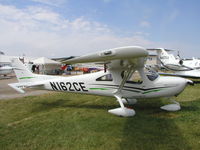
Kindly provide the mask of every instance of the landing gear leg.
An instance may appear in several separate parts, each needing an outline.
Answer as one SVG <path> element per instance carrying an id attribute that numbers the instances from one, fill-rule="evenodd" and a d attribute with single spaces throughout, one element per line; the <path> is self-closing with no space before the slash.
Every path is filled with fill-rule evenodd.
<path id="1" fill-rule="evenodd" d="M 128 117 L 133 116 L 135 115 L 135 111 L 133 109 L 127 108 L 124 106 L 122 98 L 121 93 L 122 90 L 124 85 L 131 74 L 133 72 L 134 72 L 133 68 L 134 67 L 130 66 L 129 67 L 126 74 L 125 75 L 119 86 L 118 90 L 114 93 L 113 94 L 117 99 L 117 100 L 119 103 L 121 107 L 120 108 L 112 109 L 108 111 L 109 113 L 119 116 Z"/>
<path id="2" fill-rule="evenodd" d="M 137 103 L 137 99 L 132 99 L 126 98 L 122 98 L 123 105 L 124 104 L 126 104 L 133 105 Z"/>
<path id="3" fill-rule="evenodd" d="M 122 100 L 121 96 L 117 95 L 114 96 L 118 99 L 117 100 L 119 103 L 121 107 L 119 108 L 109 110 L 108 112 L 115 115 L 125 117 L 130 117 L 135 115 L 135 111 L 133 109 L 127 108 L 125 107 L 122 101 Z"/>

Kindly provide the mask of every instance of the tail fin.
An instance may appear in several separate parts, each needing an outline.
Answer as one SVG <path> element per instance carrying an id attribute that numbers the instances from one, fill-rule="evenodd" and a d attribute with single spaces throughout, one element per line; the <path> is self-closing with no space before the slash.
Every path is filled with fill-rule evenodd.
<path id="1" fill-rule="evenodd" d="M 13 69 L 14 69 L 14 71 L 19 82 L 30 82 L 34 80 L 34 78 L 35 78 L 39 75 L 34 74 L 29 70 L 28 69 L 18 58 L 15 58 L 11 60 Z"/>
<path id="2" fill-rule="evenodd" d="M 29 87 L 36 87 L 40 86 L 40 87 L 44 85 L 46 81 L 46 80 L 58 78 L 54 76 L 44 75 L 38 75 L 33 73 L 29 70 L 28 69 L 19 59 L 15 58 L 11 60 L 12 65 L 17 78 L 19 82 L 20 83 L 15 83 L 7 84 L 11 87 L 17 91 L 21 93 L 25 93 L 26 92 L 22 89 Z"/>
<path id="3" fill-rule="evenodd" d="M 161 48 L 157 50 L 158 55 L 158 59 L 163 63 L 165 64 L 169 64 L 175 61 L 176 59 L 174 56 L 174 55 L 167 53 L 167 51 L 165 49 Z"/>

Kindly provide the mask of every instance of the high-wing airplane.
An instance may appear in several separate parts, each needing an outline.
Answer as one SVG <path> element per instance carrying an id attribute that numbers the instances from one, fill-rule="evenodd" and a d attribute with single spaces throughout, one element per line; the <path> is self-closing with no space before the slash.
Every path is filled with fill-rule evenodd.
<path id="1" fill-rule="evenodd" d="M 0 75 L 6 76 L 12 72 L 13 70 L 14 69 L 10 66 L 0 66 Z"/>
<path id="2" fill-rule="evenodd" d="M 144 65 L 145 59 L 148 55 L 148 51 L 142 47 L 134 46 L 129 46 L 106 50 L 78 57 L 64 61 L 63 63 L 69 64 L 76 63 L 81 63 L 96 62 L 105 64 L 105 69 L 101 71 L 94 73 L 74 76 L 66 77 L 60 76 L 38 75 L 34 74 L 27 69 L 18 59 L 13 59 L 12 62 L 19 83 L 8 84 L 17 91 L 21 93 L 25 93 L 24 88 L 30 88 L 55 91 L 68 92 L 91 94 L 115 97 L 120 104 L 119 108 L 109 110 L 108 112 L 118 116 L 122 116 L 126 117 L 135 115 L 134 109 L 127 108 L 124 104 L 132 104 L 136 103 L 136 99 L 145 98 L 169 97 L 178 96 L 184 89 L 188 83 L 192 83 L 192 81 L 178 77 L 160 77 L 157 73 L 149 71 L 150 72 L 145 72 Z M 181 109 L 180 104 L 174 101 L 173 104 L 166 105 L 160 108 L 169 111 L 177 111 Z"/>
<path id="3" fill-rule="evenodd" d="M 173 73 L 161 73 L 159 74 L 167 75 L 178 76 L 182 77 L 195 78 L 200 78 L 200 60 L 194 58 L 192 59 L 181 59 L 180 56 L 175 57 L 173 54 L 171 54 L 167 53 L 174 50 L 170 50 L 162 48 L 158 48 L 156 49 L 147 49 L 150 51 L 156 51 L 158 55 L 158 60 L 160 64 L 159 65 L 160 68 L 164 68 L 168 70 L 173 71 Z"/>

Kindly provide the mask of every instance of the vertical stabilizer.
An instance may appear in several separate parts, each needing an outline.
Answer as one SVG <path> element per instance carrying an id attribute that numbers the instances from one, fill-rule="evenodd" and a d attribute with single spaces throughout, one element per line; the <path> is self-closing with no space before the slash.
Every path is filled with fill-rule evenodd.
<path id="1" fill-rule="evenodd" d="M 157 49 L 158 57 L 159 60 L 164 64 L 166 64 L 177 63 L 176 58 L 173 56 L 175 55 L 169 54 L 168 53 L 165 49 L 161 48 L 159 49 Z"/>
<path id="2" fill-rule="evenodd" d="M 34 77 L 35 79 L 37 75 L 34 74 L 29 70 L 28 69 L 18 58 L 15 58 L 11 60 L 13 69 L 14 69 L 14 71 L 19 82 L 29 82 L 34 80 Z"/>

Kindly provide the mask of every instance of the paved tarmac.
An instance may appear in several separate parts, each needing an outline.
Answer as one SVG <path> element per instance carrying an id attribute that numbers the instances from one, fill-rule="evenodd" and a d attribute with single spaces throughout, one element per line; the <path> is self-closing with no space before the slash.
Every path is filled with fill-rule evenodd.
<path id="1" fill-rule="evenodd" d="M 37 90 L 29 89 L 25 89 L 26 93 L 23 94 L 19 93 L 7 85 L 10 83 L 14 83 L 18 82 L 16 78 L 17 77 L 11 76 L 11 78 L 4 78 L 0 77 L 0 100 L 6 100 L 10 99 L 23 97 L 27 96 L 42 95 L 40 94 L 50 93 L 50 91 Z"/>

